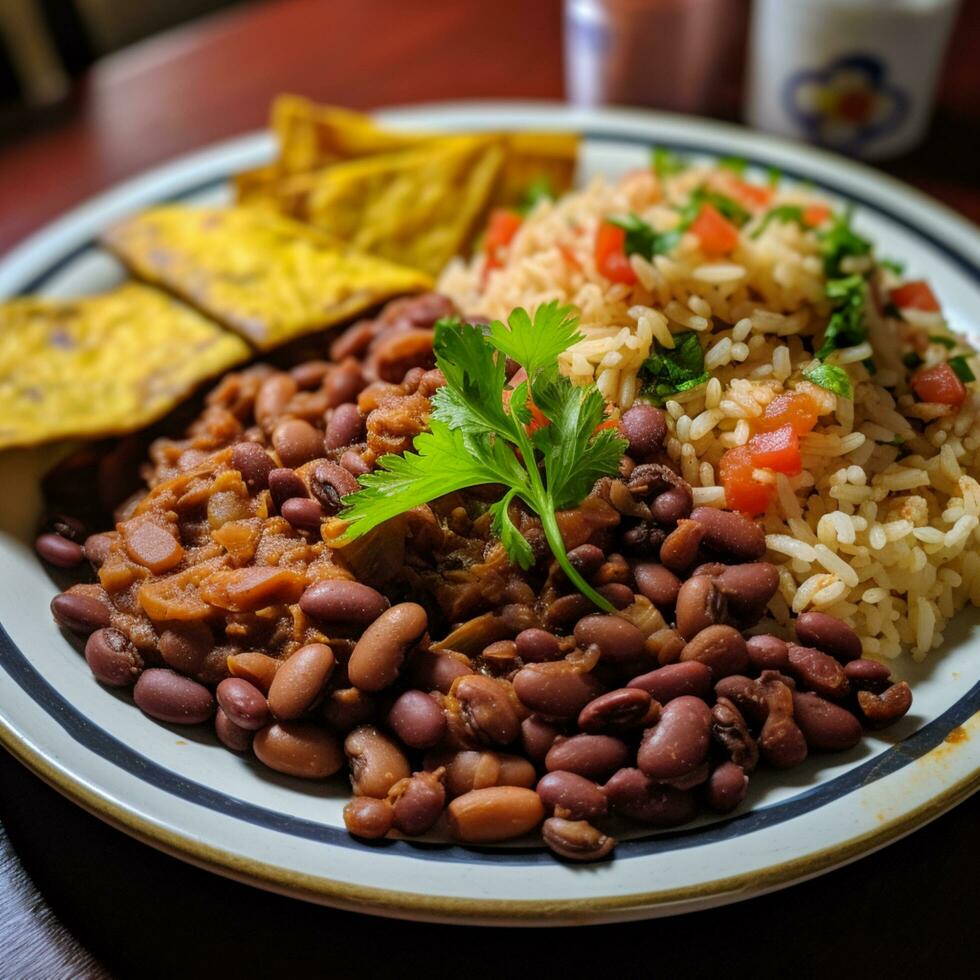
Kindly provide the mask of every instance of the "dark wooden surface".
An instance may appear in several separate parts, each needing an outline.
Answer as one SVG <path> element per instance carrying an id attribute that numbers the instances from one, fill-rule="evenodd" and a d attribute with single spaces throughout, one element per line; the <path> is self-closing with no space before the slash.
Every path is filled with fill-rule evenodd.
<path id="1" fill-rule="evenodd" d="M 902 842 L 820 879 L 739 905 L 659 922 L 557 932 L 460 929 L 390 922 L 322 909 L 249 889 L 178 862 L 129 839 L 70 804 L 0 750 L 0 979 L 122 976 L 157 977 L 312 975 L 499 977 L 513 972 L 569 977 L 611 972 L 703 976 L 718 970 L 736 976 L 973 976 L 980 950 L 975 920 L 980 851 L 975 844 L 980 802 L 976 797 Z M 244 8 L 154 39 L 107 60 L 88 76 L 73 102 L 36 131 L 0 146 L 0 251 L 90 194 L 178 154 L 262 125 L 271 96 L 284 89 L 359 108 L 458 97 L 561 97 L 560 0 L 285 0 Z M 966 0 L 941 85 L 938 113 L 926 145 L 885 168 L 980 222 L 980 0 Z M 725 116 L 738 114 L 735 91 Z"/>

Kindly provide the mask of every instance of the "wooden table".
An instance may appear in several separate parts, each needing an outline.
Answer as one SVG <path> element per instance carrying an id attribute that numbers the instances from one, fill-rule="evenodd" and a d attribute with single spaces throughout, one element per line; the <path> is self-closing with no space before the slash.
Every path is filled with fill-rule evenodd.
<path id="1" fill-rule="evenodd" d="M 249 889 L 182 864 L 127 838 L 72 806 L 0 751 L 0 879 L 0 978 L 135 976 L 261 976 L 275 974 L 380 975 L 498 977 L 508 972 L 569 977 L 619 969 L 634 977 L 641 969 L 677 975 L 794 976 L 953 974 L 967 953 L 978 961 L 975 895 L 980 866 L 976 837 L 980 800 L 976 797 L 907 839 L 840 871 L 775 895 L 674 920 L 562 932 L 458 929 L 390 922 L 321 909 Z M 0 249 L 5 249 L 64 209 L 113 183 L 187 150 L 263 125 L 270 96 L 285 89 L 357 108 L 458 97 L 561 97 L 560 0 L 292 0 L 243 8 L 142 44 L 102 63 L 86 80 L 65 119 L 0 149 Z M 966 0 L 941 88 L 939 111 L 928 144 L 887 168 L 980 222 L 980 58 L 980 1 Z M 735 92 L 725 114 L 734 117 L 738 105 Z"/>

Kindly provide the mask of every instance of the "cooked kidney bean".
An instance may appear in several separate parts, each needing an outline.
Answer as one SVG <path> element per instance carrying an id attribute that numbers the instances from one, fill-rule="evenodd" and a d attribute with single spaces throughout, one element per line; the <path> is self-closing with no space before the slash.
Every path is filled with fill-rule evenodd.
<path id="1" fill-rule="evenodd" d="M 427 627 L 427 614 L 420 605 L 408 602 L 396 605 L 383 612 L 365 631 L 355 646 L 348 664 L 348 676 L 354 686 L 370 692 L 379 691 L 390 685 L 396 679 L 408 649 L 421 639 Z"/>
<path id="2" fill-rule="evenodd" d="M 601 683 L 589 673 L 581 671 L 565 661 L 555 661 L 548 663 L 536 663 L 525 665 L 513 678 L 513 687 L 520 701 L 530 710 L 550 718 L 575 718 L 584 706 L 603 691 Z"/>
<path id="3" fill-rule="evenodd" d="M 215 733 L 219 740 L 232 751 L 239 752 L 246 752 L 251 749 L 254 735 L 253 731 L 241 727 L 233 722 L 225 711 L 219 706 L 216 711 L 214 721 Z"/>
<path id="4" fill-rule="evenodd" d="M 343 815 L 345 826 L 351 834 L 366 839 L 378 839 L 384 837 L 394 825 L 394 809 L 387 800 L 354 795 L 344 807 Z"/>
<path id="5" fill-rule="evenodd" d="M 349 732 L 343 746 L 351 768 L 351 782 L 355 795 L 383 798 L 398 780 L 408 777 L 411 771 L 407 760 L 398 746 L 374 726 L 362 725 Z"/>
<path id="6" fill-rule="evenodd" d="M 758 745 L 762 758 L 776 769 L 790 768 L 803 762 L 807 755 L 807 745 L 802 732 L 793 717 L 793 692 L 789 686 L 771 672 L 764 672 L 759 682 L 759 688 L 766 702 L 767 714 L 758 739 Z"/>
<path id="7" fill-rule="evenodd" d="M 681 662 L 701 662 L 710 668 L 715 682 L 725 676 L 742 673 L 749 666 L 749 661 L 746 643 L 741 633 L 732 627 L 724 625 L 713 625 L 702 630 L 688 642 L 681 655 Z"/>
<path id="8" fill-rule="evenodd" d="M 630 754 L 627 745 L 620 739 L 606 735 L 579 734 L 568 738 L 560 737 L 555 741 L 545 757 L 545 766 L 548 771 L 568 771 L 593 780 L 601 780 L 626 765 Z"/>
<path id="9" fill-rule="evenodd" d="M 735 809 L 742 801 L 746 795 L 748 784 L 748 778 L 742 768 L 733 762 L 724 762 L 713 770 L 707 784 L 706 791 L 706 801 L 713 810 L 720 813 L 728 813 Z"/>
<path id="10" fill-rule="evenodd" d="M 227 666 L 229 671 L 233 676 L 242 678 L 254 685 L 263 693 L 267 693 L 280 665 L 279 661 L 265 654 L 255 651 L 250 651 L 232 655 L 227 658 Z"/>
<path id="11" fill-rule="evenodd" d="M 679 520 L 688 518 L 692 510 L 692 496 L 686 489 L 679 487 L 674 487 L 658 495 L 650 505 L 651 512 L 655 520 L 665 525 L 675 525 Z"/>
<path id="12" fill-rule="evenodd" d="M 45 520 L 43 530 L 56 534 L 69 540 L 80 544 L 84 543 L 88 535 L 87 527 L 82 521 L 70 515 L 60 513 L 51 515 Z"/>
<path id="13" fill-rule="evenodd" d="M 414 367 L 428 369 L 434 364 L 433 347 L 433 330 L 423 329 L 401 329 L 385 331 L 371 346 L 366 366 L 369 376 L 373 375 L 381 380 L 396 384 L 401 383 L 407 372 Z"/>
<path id="14" fill-rule="evenodd" d="M 726 598 L 728 609 L 738 617 L 743 628 L 753 625 L 762 617 L 768 604 L 778 589 L 779 577 L 776 567 L 769 562 L 753 562 L 745 564 L 729 566 L 714 578 L 715 585 Z"/>
<path id="15" fill-rule="evenodd" d="M 322 455 L 323 449 L 323 438 L 321 433 L 308 422 L 301 419 L 291 419 L 278 424 L 272 434 L 271 441 L 284 467 L 295 468 Z"/>
<path id="16" fill-rule="evenodd" d="M 703 700 L 685 694 L 667 703 L 656 726 L 645 731 L 637 756 L 637 764 L 642 772 L 654 779 L 669 780 L 688 774 L 705 760 L 710 745 L 711 711 Z"/>
<path id="17" fill-rule="evenodd" d="M 607 802 L 604 794 L 600 787 L 590 780 L 574 772 L 557 770 L 549 772 L 539 780 L 536 789 L 549 813 L 555 813 L 559 807 L 570 820 L 587 820 L 605 815 L 607 811 Z"/>
<path id="18" fill-rule="evenodd" d="M 321 506 L 317 501 L 309 498 L 294 497 L 284 501 L 280 508 L 281 516 L 291 524 L 296 530 L 314 532 L 318 531 L 324 516 Z"/>
<path id="19" fill-rule="evenodd" d="M 536 774 L 534 767 L 528 760 L 520 756 L 489 751 L 464 750 L 457 752 L 439 752 L 427 754 L 424 761 L 426 770 L 445 769 L 444 782 L 449 797 L 456 797 L 475 789 L 504 785 L 530 787 L 534 785 Z"/>
<path id="20" fill-rule="evenodd" d="M 484 667 L 491 670 L 496 674 L 508 672 L 514 668 L 517 660 L 517 652 L 516 643 L 512 640 L 498 640 L 485 647 L 480 655 L 479 660 Z"/>
<path id="21" fill-rule="evenodd" d="M 290 468 L 275 468 L 268 475 L 268 485 L 274 506 L 280 510 L 286 500 L 297 497 L 304 498 L 309 495 L 305 485 L 298 475 Z"/>
<path id="22" fill-rule="evenodd" d="M 708 576 L 694 576 L 683 583 L 678 594 L 676 604 L 676 629 L 686 640 L 690 640 L 703 630 L 710 626 L 727 622 L 728 614 L 726 597 L 716 585 L 715 580 Z"/>
<path id="23" fill-rule="evenodd" d="M 268 487 L 270 475 L 275 468 L 275 463 L 266 451 L 259 445 L 250 441 L 243 441 L 235 444 L 232 450 L 231 464 L 241 475 L 246 486 L 251 492 L 255 493 Z"/>
<path id="24" fill-rule="evenodd" d="M 661 564 L 649 562 L 636 564 L 633 570 L 638 591 L 662 611 L 672 610 L 677 601 L 682 584 L 680 579 L 672 572 Z"/>
<path id="25" fill-rule="evenodd" d="M 294 379 L 287 374 L 276 372 L 263 381 L 256 396 L 254 407 L 254 414 L 257 422 L 267 433 L 271 430 L 279 416 L 283 414 L 289 401 L 296 394 L 298 387 Z"/>
<path id="26" fill-rule="evenodd" d="M 295 720 L 308 711 L 324 689 L 334 669 L 335 657 L 330 647 L 322 643 L 311 643 L 297 649 L 282 663 L 273 680 L 268 693 L 268 704 L 274 716 L 281 721 Z"/>
<path id="27" fill-rule="evenodd" d="M 610 777 L 603 789 L 610 806 L 617 812 L 632 819 L 658 827 L 668 827 L 686 823 L 697 815 L 697 804 L 692 792 L 654 782 L 637 768 L 623 768 Z"/>
<path id="28" fill-rule="evenodd" d="M 105 532 L 89 535 L 86 539 L 83 547 L 85 558 L 96 568 L 100 567 L 106 560 L 113 543 L 118 536 L 115 532 Z"/>
<path id="29" fill-rule="evenodd" d="M 453 799 L 447 810 L 450 830 L 455 838 L 465 843 L 489 843 L 502 841 L 521 836 L 538 826 L 544 818 L 544 806 L 535 790 L 512 786 L 496 786 L 471 791 Z"/>
<path id="30" fill-rule="evenodd" d="M 53 617 L 59 626 L 86 637 L 96 630 L 110 625 L 110 614 L 108 606 L 94 597 L 78 592 L 69 591 L 55 596 L 52 600 L 50 606 Z"/>
<path id="31" fill-rule="evenodd" d="M 758 764 L 758 748 L 741 713 L 732 701 L 720 696 L 711 710 L 712 719 L 711 730 L 712 738 L 728 755 L 732 761 L 744 771 L 752 772 Z"/>
<path id="32" fill-rule="evenodd" d="M 605 554 L 600 548 L 592 544 L 584 544 L 571 549 L 566 555 L 574 568 L 587 578 L 591 578 L 605 560 Z"/>
<path id="33" fill-rule="evenodd" d="M 635 459 L 641 461 L 662 451 L 668 432 L 666 421 L 663 412 L 652 406 L 640 403 L 633 406 L 623 413 L 620 422 L 620 428 L 628 443 L 628 454 Z"/>
<path id="34" fill-rule="evenodd" d="M 653 658 L 662 666 L 675 663 L 679 660 L 685 646 L 686 642 L 679 632 L 670 628 L 663 628 L 648 636 L 645 642 L 646 653 Z"/>
<path id="35" fill-rule="evenodd" d="M 415 650 L 407 662 L 407 675 L 413 686 L 426 691 L 439 691 L 444 694 L 448 694 L 456 678 L 474 672 L 466 655 L 451 651 L 440 652 L 428 650 Z"/>
<path id="36" fill-rule="evenodd" d="M 753 728 L 761 728 L 768 713 L 768 706 L 764 692 L 760 684 L 746 676 L 734 675 L 721 679 L 714 687 L 716 697 L 730 699 Z"/>
<path id="37" fill-rule="evenodd" d="M 592 580 L 595 585 L 602 586 L 617 584 L 629 586 L 633 579 L 633 571 L 630 565 L 622 555 L 614 553 L 610 555 L 607 560 L 603 562 L 593 576 Z"/>
<path id="38" fill-rule="evenodd" d="M 657 719 L 660 708 L 655 708 L 650 694 L 639 687 L 627 687 L 605 693 L 593 700 L 582 709 L 578 717 L 578 727 L 584 732 L 594 734 L 631 728 L 641 724 L 653 724 Z"/>
<path id="39" fill-rule="evenodd" d="M 545 820 L 542 826 L 542 838 L 546 845 L 557 855 L 571 861 L 591 861 L 600 860 L 608 856 L 614 848 L 616 843 L 615 839 L 601 832 L 584 820 L 572 820 L 561 817 L 552 817 Z"/>
<path id="40" fill-rule="evenodd" d="M 316 466 L 310 479 L 310 494 L 318 500 L 328 515 L 336 515 L 342 508 L 342 498 L 357 491 L 359 487 L 356 479 L 347 469 L 335 463 L 323 462 Z"/>
<path id="41" fill-rule="evenodd" d="M 217 685 L 216 696 L 219 705 L 229 720 L 241 729 L 255 731 L 265 726 L 269 719 L 269 708 L 264 695 L 255 685 L 242 678 L 231 677 L 223 680 Z"/>
<path id="42" fill-rule="evenodd" d="M 560 656 L 560 647 L 557 637 L 553 634 L 542 629 L 533 627 L 522 631 L 516 636 L 515 641 L 518 656 L 526 663 L 531 662 L 543 662 L 555 660 Z"/>
<path id="43" fill-rule="evenodd" d="M 324 379 L 323 388 L 327 398 L 327 404 L 330 409 L 345 403 L 353 402 L 366 385 L 359 362 L 352 357 L 345 357 L 328 371 Z"/>
<path id="44" fill-rule="evenodd" d="M 862 649 L 860 640 L 853 628 L 838 618 L 818 611 L 811 611 L 800 614 L 795 621 L 796 636 L 804 647 L 812 647 L 832 656 L 844 664 L 861 657 Z"/>
<path id="45" fill-rule="evenodd" d="M 849 662 L 844 667 L 844 673 L 854 688 L 872 691 L 879 694 L 889 685 L 890 671 L 887 666 L 879 662 L 867 659 L 860 658 Z"/>
<path id="46" fill-rule="evenodd" d="M 271 769 L 289 775 L 311 779 L 324 779 L 336 773 L 344 764 L 344 754 L 336 738 L 315 723 L 300 721 L 274 723 L 257 732 L 253 740 L 253 750 L 257 758 Z"/>
<path id="47" fill-rule="evenodd" d="M 297 365 L 289 370 L 290 375 L 301 390 L 308 390 L 320 387 L 326 375 L 332 367 L 329 361 L 319 360 L 310 360 Z"/>
<path id="48" fill-rule="evenodd" d="M 789 673 L 817 693 L 826 697 L 837 699 L 844 697 L 849 692 L 850 686 L 842 666 L 836 659 L 814 648 L 790 644 L 788 649 Z"/>
<path id="49" fill-rule="evenodd" d="M 73 568 L 82 563 L 85 558 L 85 554 L 81 545 L 57 533 L 43 533 L 36 539 L 35 548 L 42 559 L 48 563 L 61 568 Z"/>
<path id="50" fill-rule="evenodd" d="M 377 711 L 376 699 L 371 695 L 352 687 L 331 690 L 326 696 L 320 710 L 321 717 L 331 728 L 340 733 L 346 733 L 357 726 L 365 724 L 373 720 Z"/>
<path id="51" fill-rule="evenodd" d="M 521 741 L 525 754 L 536 763 L 543 763 L 548 751 L 562 731 L 558 726 L 533 713 L 521 722 Z"/>
<path id="52" fill-rule="evenodd" d="M 765 535 L 762 527 L 739 513 L 707 507 L 697 507 L 692 511 L 691 520 L 695 522 L 702 528 L 704 545 L 724 559 L 729 559 L 736 562 L 752 562 L 762 558 L 766 550 Z"/>
<path id="53" fill-rule="evenodd" d="M 371 471 L 371 468 L 358 453 L 352 450 L 349 450 L 344 452 L 340 458 L 340 465 L 357 478 Z"/>
<path id="54" fill-rule="evenodd" d="M 151 668 L 143 671 L 136 683 L 133 694 L 136 705 L 145 713 L 156 719 L 173 724 L 197 724 L 210 718 L 214 710 L 214 700 L 210 692 L 204 685 L 166 668 Z"/>
<path id="55" fill-rule="evenodd" d="M 161 632 L 157 645 L 159 653 L 168 666 L 183 674 L 197 674 L 203 666 L 206 658 L 214 646 L 214 640 L 210 629 L 206 623 L 198 621 L 189 621 L 184 623 L 175 623 L 169 628 Z"/>
<path id="56" fill-rule="evenodd" d="M 327 424 L 323 440 L 323 446 L 328 451 L 338 449 L 352 444 L 362 437 L 364 428 L 364 421 L 356 405 L 352 403 L 346 403 L 338 406 L 334 409 Z"/>
<path id="57" fill-rule="evenodd" d="M 785 671 L 789 669 L 788 645 L 785 641 L 773 635 L 764 634 L 749 638 L 746 643 L 750 666 L 759 671 L 770 669 L 780 671 Z"/>
<path id="58" fill-rule="evenodd" d="M 793 692 L 794 719 L 803 734 L 809 748 L 827 751 L 842 751 L 851 748 L 859 742 L 862 736 L 861 724 L 851 712 L 813 693 Z"/>
<path id="59" fill-rule="evenodd" d="M 681 696 L 694 696 L 705 700 L 711 688 L 712 674 L 710 667 L 697 661 L 689 661 L 684 663 L 670 664 L 634 678 L 628 683 L 628 687 L 644 690 L 655 700 L 663 705 Z"/>
<path id="60" fill-rule="evenodd" d="M 98 681 L 109 686 L 118 687 L 130 686 L 135 683 L 143 668 L 143 659 L 126 635 L 115 629 L 103 628 L 94 632 L 89 636 L 85 646 L 85 660 Z"/>
<path id="61" fill-rule="evenodd" d="M 442 709 L 429 694 L 419 690 L 409 690 L 400 695 L 389 710 L 387 719 L 389 725 L 401 741 L 410 747 L 418 749 L 427 749 L 437 744 L 446 732 L 446 719 Z"/>
<path id="62" fill-rule="evenodd" d="M 621 663 L 636 659 L 643 654 L 645 637 L 638 628 L 626 620 L 614 615 L 594 614 L 579 620 L 575 625 L 574 632 L 575 639 L 579 646 L 585 648 L 592 644 L 598 646 L 603 659 L 612 663 Z"/>
<path id="63" fill-rule="evenodd" d="M 470 674 L 459 677 L 452 686 L 448 703 L 451 712 L 456 711 L 470 735 L 483 744 L 504 746 L 515 740 L 520 732 L 520 721 L 511 699 L 506 683 L 478 674 Z"/>
<path id="64" fill-rule="evenodd" d="M 901 681 L 888 688 L 880 695 L 869 691 L 858 691 L 857 698 L 859 707 L 869 725 L 876 726 L 888 724 L 904 716 L 911 707 L 912 699 L 911 689 L 905 681 Z"/>
<path id="65" fill-rule="evenodd" d="M 316 583 L 305 590 L 299 601 L 300 609 L 309 616 L 321 622 L 355 626 L 366 626 L 376 621 L 389 606 L 388 600 L 376 590 L 362 583 L 340 579 L 332 579 Z"/>
<path id="66" fill-rule="evenodd" d="M 660 548 L 660 562 L 671 571 L 680 576 L 684 576 L 696 562 L 704 532 L 702 525 L 690 519 L 681 519 L 674 530 L 665 538 Z"/>
<path id="67" fill-rule="evenodd" d="M 441 815 L 446 803 L 446 792 L 440 775 L 424 771 L 415 773 L 410 777 L 400 781 L 389 791 L 388 800 L 393 803 L 394 813 L 394 825 L 403 834 L 414 836 L 426 833 L 436 822 Z"/>

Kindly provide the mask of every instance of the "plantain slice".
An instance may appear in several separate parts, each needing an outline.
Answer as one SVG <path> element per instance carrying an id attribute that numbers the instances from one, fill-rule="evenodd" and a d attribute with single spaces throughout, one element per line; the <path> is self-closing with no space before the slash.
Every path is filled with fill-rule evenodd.
<path id="1" fill-rule="evenodd" d="M 295 338 L 340 323 L 393 296 L 432 288 L 431 279 L 425 274 L 361 252 L 320 231 L 264 209 L 244 207 L 198 209 L 180 206 L 163 206 L 135 215 L 112 228 L 104 235 L 104 242 L 138 278 L 161 286 L 239 334 L 260 351 L 269 350 Z"/>
<path id="2" fill-rule="evenodd" d="M 0 305 L 0 448 L 30 445 L 65 437 L 98 437 L 135 430 L 160 418 L 192 392 L 199 384 L 250 358 L 250 346 L 202 315 L 154 288 L 131 283 L 101 295 L 72 300 L 15 299 Z"/>

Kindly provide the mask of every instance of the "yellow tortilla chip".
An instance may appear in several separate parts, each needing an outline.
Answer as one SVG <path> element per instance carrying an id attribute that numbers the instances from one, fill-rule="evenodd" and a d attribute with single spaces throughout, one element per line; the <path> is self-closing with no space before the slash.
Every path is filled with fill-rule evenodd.
<path id="1" fill-rule="evenodd" d="M 537 181 L 545 182 L 551 194 L 557 197 L 571 188 L 575 175 L 580 139 L 577 135 L 557 132 L 553 133 L 525 132 L 505 134 L 506 157 L 500 181 L 494 195 L 494 205 L 514 206 L 523 202 L 530 187 Z"/>
<path id="2" fill-rule="evenodd" d="M 162 417 L 202 382 L 251 357 L 247 343 L 157 289 L 129 283 L 103 295 L 71 300 L 16 299 L 0 305 L 0 448 L 37 444 L 58 438 L 111 435 L 135 430 Z"/>
<path id="3" fill-rule="evenodd" d="M 137 215 L 108 230 L 103 241 L 139 278 L 164 287 L 244 337 L 259 350 L 268 350 L 299 336 L 339 323 L 393 296 L 432 288 L 431 279 L 422 273 L 359 252 L 317 230 L 264 210 L 250 207 L 202 208 L 163 206 Z"/>

